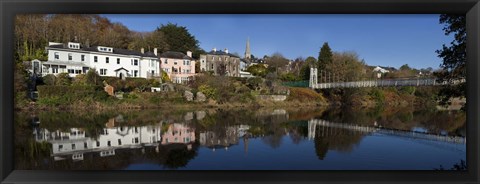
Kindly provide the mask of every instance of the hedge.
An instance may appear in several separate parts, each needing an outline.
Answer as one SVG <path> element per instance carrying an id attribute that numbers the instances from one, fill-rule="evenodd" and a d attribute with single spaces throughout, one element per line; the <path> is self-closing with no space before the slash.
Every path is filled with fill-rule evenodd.
<path id="1" fill-rule="evenodd" d="M 51 105 L 68 104 L 77 101 L 93 100 L 97 101 L 102 100 L 107 100 L 109 97 L 107 93 L 103 89 L 103 87 L 99 86 L 57 86 L 43 85 L 41 86 L 37 86 L 39 102 L 47 105 Z"/>

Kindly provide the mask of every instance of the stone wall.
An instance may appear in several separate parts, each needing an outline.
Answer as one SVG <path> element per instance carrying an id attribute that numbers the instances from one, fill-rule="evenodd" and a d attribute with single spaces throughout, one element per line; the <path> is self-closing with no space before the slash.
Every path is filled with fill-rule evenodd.
<path id="1" fill-rule="evenodd" d="M 286 95 L 258 95 L 257 98 L 259 100 L 274 101 L 284 101 L 288 98 L 287 97 Z"/>

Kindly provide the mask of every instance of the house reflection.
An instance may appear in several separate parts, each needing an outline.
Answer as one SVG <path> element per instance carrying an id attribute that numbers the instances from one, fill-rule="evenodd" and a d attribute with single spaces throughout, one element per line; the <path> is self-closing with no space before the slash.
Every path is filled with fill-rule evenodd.
<path id="1" fill-rule="evenodd" d="M 183 124 L 175 123 L 168 125 L 168 130 L 164 133 L 163 138 L 161 142 L 162 145 L 165 145 L 177 143 L 187 144 L 187 147 L 189 151 L 192 147 L 193 142 L 195 142 L 195 129 L 189 127 Z"/>
<path id="2" fill-rule="evenodd" d="M 101 130 L 100 134 L 96 139 L 86 136 L 84 129 L 80 128 L 71 128 L 67 131 L 62 131 L 58 130 L 54 131 L 50 131 L 46 129 L 35 129 L 33 133 L 37 142 L 41 142 L 45 141 L 51 143 L 52 147 L 52 155 L 56 161 L 57 160 L 71 159 L 75 161 L 78 160 L 83 160 L 84 153 L 97 153 L 101 157 L 111 156 L 115 154 L 115 149 L 126 149 L 141 148 L 147 146 L 157 146 L 161 140 L 161 131 L 162 123 L 158 123 L 150 125 L 138 127 L 116 126 L 116 124 L 120 123 L 124 120 L 120 115 L 115 118 L 112 118 L 105 124 L 105 128 Z"/>
<path id="3" fill-rule="evenodd" d="M 238 125 L 236 126 L 232 126 L 220 129 L 219 131 L 208 131 L 200 132 L 199 137 L 200 146 L 201 145 L 210 148 L 214 151 L 219 148 L 223 148 L 227 150 L 229 146 L 236 145 L 239 143 L 239 138 L 244 137 L 246 137 L 247 133 L 247 131 L 250 127 L 247 125 Z"/>

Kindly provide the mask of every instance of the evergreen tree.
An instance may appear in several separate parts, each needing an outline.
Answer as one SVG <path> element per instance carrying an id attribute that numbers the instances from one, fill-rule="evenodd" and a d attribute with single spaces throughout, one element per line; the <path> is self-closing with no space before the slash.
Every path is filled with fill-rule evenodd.
<path id="1" fill-rule="evenodd" d="M 442 67 L 442 71 L 434 73 L 441 81 L 456 80 L 462 78 L 466 78 L 466 19 L 465 15 L 453 15 L 441 14 L 439 20 L 440 24 L 444 24 L 445 26 L 443 29 L 446 35 L 454 34 L 454 39 L 448 47 L 444 44 L 442 49 L 436 51 L 439 57 L 443 59 L 443 62 L 440 66 Z M 453 97 L 466 97 L 466 82 L 458 85 L 445 85 L 442 89 L 438 95 L 442 97 L 440 102 L 444 105 L 448 104 L 450 99 Z"/>
<path id="2" fill-rule="evenodd" d="M 319 54 L 318 60 L 318 64 L 319 70 L 325 70 L 329 67 L 326 67 L 332 63 L 332 58 L 333 54 L 331 49 L 328 44 L 328 42 L 325 42 L 321 48 Z"/>
<path id="3" fill-rule="evenodd" d="M 187 28 L 183 26 L 178 26 L 177 24 L 169 23 L 165 25 L 162 24 L 159 28 L 157 28 L 155 32 L 162 32 L 166 43 L 169 47 L 169 50 L 174 51 L 185 53 L 188 51 L 191 51 L 195 53 L 201 53 L 199 46 L 199 41 L 195 39 L 195 37 L 191 34 L 189 32 Z"/>

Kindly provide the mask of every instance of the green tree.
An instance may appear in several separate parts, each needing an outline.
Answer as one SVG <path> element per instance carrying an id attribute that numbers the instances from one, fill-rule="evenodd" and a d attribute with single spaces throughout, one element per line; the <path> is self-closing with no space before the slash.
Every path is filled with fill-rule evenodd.
<path id="1" fill-rule="evenodd" d="M 195 39 L 195 37 L 191 34 L 189 32 L 187 28 L 183 26 L 178 26 L 177 24 L 169 23 L 165 25 L 163 24 L 153 32 L 162 32 L 165 39 L 166 44 L 169 45 L 169 50 L 182 52 L 185 53 L 188 51 L 191 51 L 199 55 L 200 51 L 199 45 L 199 41 Z"/>
<path id="2" fill-rule="evenodd" d="M 264 77 L 267 75 L 267 68 L 262 64 L 258 64 L 250 66 L 247 68 L 247 72 L 248 72 L 255 76 Z"/>
<path id="3" fill-rule="evenodd" d="M 440 24 L 444 24 L 443 30 L 447 36 L 452 34 L 454 35 L 454 39 L 447 47 L 444 43 L 442 49 L 436 51 L 439 57 L 443 59 L 443 63 L 441 65 L 442 69 L 440 72 L 436 72 L 435 75 L 442 81 L 454 80 L 462 78 L 466 78 L 466 19 L 465 15 L 461 15 L 441 14 L 439 20 Z M 444 85 L 439 94 L 441 98 L 441 104 L 445 105 L 449 104 L 449 100 L 453 97 L 466 97 L 466 82 L 458 85 Z M 463 108 L 466 106 L 464 104 Z"/>
<path id="4" fill-rule="evenodd" d="M 309 80 L 310 78 L 310 68 L 312 67 L 316 67 L 318 64 L 317 59 L 311 56 L 306 59 L 304 64 L 302 66 L 299 77 L 301 77 L 302 80 Z"/>
<path id="5" fill-rule="evenodd" d="M 403 65 L 398 69 L 403 70 L 411 70 L 411 69 L 408 64 L 405 64 Z"/>
<path id="6" fill-rule="evenodd" d="M 318 60 L 318 64 L 319 70 L 325 70 L 327 65 L 331 64 L 333 60 L 333 58 L 332 60 L 333 55 L 332 51 L 328 44 L 328 42 L 325 42 L 321 48 L 319 54 Z"/>

